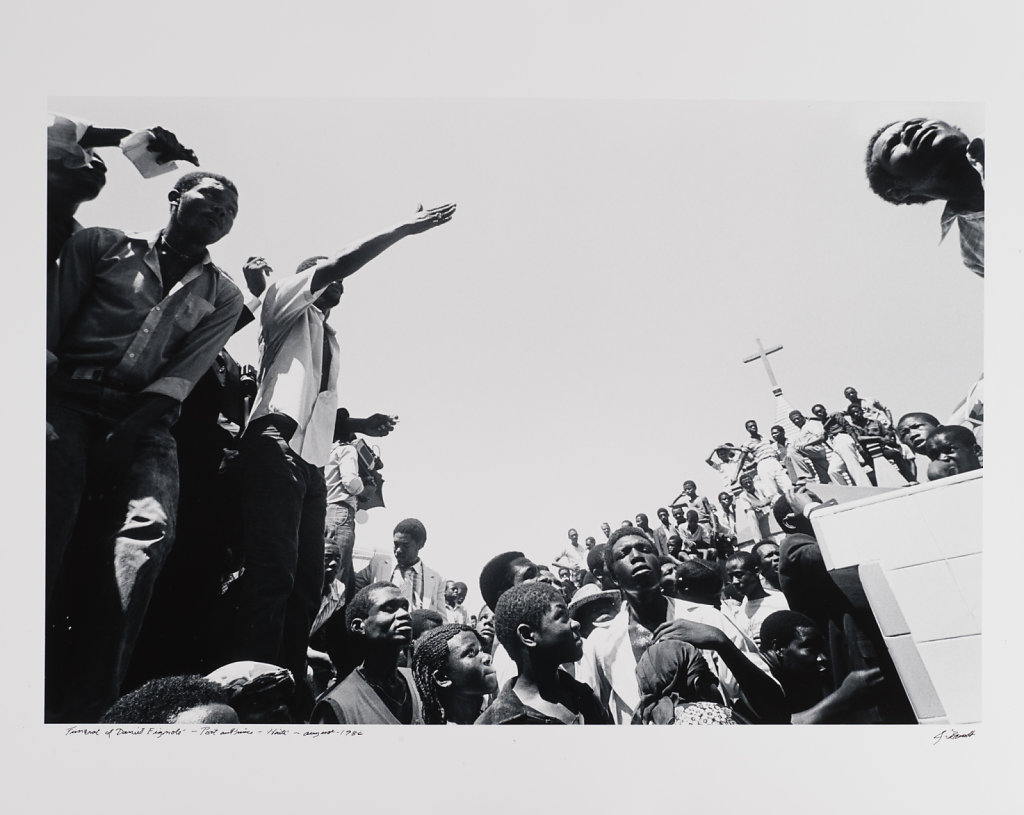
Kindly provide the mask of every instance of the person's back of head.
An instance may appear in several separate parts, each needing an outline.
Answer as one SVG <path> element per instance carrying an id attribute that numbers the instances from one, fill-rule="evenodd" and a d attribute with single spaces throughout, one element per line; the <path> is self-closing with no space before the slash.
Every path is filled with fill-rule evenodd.
<path id="1" fill-rule="evenodd" d="M 721 570 L 716 566 L 701 560 L 687 560 L 678 564 L 675 568 L 675 588 L 676 596 L 682 599 L 706 605 L 717 606 L 724 582 Z"/>
<path id="2" fill-rule="evenodd" d="M 228 704 L 228 696 L 221 686 L 201 676 L 194 675 L 154 678 L 133 691 L 123 696 L 105 713 L 99 722 L 108 724 L 229 723 L 238 723 L 238 715 Z"/>
<path id="3" fill-rule="evenodd" d="M 411 609 L 410 614 L 412 626 L 412 636 L 413 640 L 417 639 L 423 634 L 431 630 L 445 625 L 445 619 L 438 611 L 431 609 Z"/>
<path id="4" fill-rule="evenodd" d="M 510 551 L 496 555 L 486 563 L 480 573 L 479 586 L 481 594 L 487 606 L 494 610 L 501 595 L 515 583 L 517 565 L 528 560 L 521 551 Z"/>
<path id="5" fill-rule="evenodd" d="M 785 532 L 805 534 L 814 537 L 815 533 L 809 519 L 794 511 L 788 499 L 784 495 L 778 497 L 772 507 L 773 516 L 778 524 Z"/>

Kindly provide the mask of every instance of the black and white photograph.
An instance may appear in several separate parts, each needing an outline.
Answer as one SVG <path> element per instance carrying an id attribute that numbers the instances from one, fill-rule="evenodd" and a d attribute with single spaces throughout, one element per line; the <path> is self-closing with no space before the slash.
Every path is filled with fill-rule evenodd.
<path id="1" fill-rule="evenodd" d="M 179 773 L 199 761 L 203 783 L 217 787 L 220 756 L 245 779 L 245 795 L 217 794 L 228 806 L 368 806 L 374 795 L 431 812 L 446 804 L 413 794 L 433 777 L 463 782 L 477 804 L 508 812 L 535 804 L 498 790 L 502 767 L 537 782 L 550 806 L 640 807 L 693 794 L 702 803 L 725 803 L 732 773 L 748 771 L 769 797 L 764 809 L 805 808 L 792 797 L 805 784 L 857 813 L 881 796 L 922 789 L 928 777 L 951 779 L 935 811 L 957 811 L 970 798 L 953 767 L 980 774 L 986 739 L 1020 706 L 1002 698 L 1009 667 L 990 668 L 993 651 L 1014 647 L 984 566 L 986 548 L 1018 538 L 1014 506 L 1019 470 L 1008 463 L 1019 330 L 1008 283 L 1020 261 L 1017 213 L 1000 207 L 1017 172 L 1011 114 L 1019 105 L 961 75 L 980 56 L 980 27 L 961 20 L 964 55 L 928 53 L 930 75 L 900 82 L 877 66 L 881 43 L 841 40 L 837 61 L 759 8 L 798 53 L 766 53 L 762 37 L 743 25 L 737 65 L 706 44 L 698 56 L 675 57 L 652 9 L 634 22 L 669 55 L 662 63 L 641 41 L 629 42 L 651 74 L 574 70 L 572 53 L 601 66 L 599 44 L 555 33 L 582 19 L 586 3 L 511 9 L 500 53 L 549 54 L 552 76 L 489 60 L 482 29 L 440 30 L 458 6 L 480 24 L 487 15 L 464 4 L 409 14 L 392 38 L 378 27 L 390 19 L 341 4 L 329 13 L 339 48 L 364 33 L 335 82 L 309 19 L 289 38 L 285 14 L 243 24 L 220 44 L 218 26 L 230 19 L 219 7 L 162 30 L 151 47 L 188 63 L 179 80 L 156 59 L 151 89 L 139 76 L 143 47 L 121 39 L 131 70 L 97 42 L 96 82 L 86 82 L 88 47 L 60 57 L 78 72 L 56 82 L 52 65 L 24 105 L 33 168 L 45 138 L 47 187 L 25 206 L 27 269 L 46 240 L 46 278 L 23 286 L 32 332 L 14 333 L 11 347 L 34 347 L 45 327 L 45 369 L 27 366 L 32 415 L 45 415 L 45 449 L 32 422 L 16 424 L 23 475 L 19 724 L 40 756 L 56 749 L 89 781 L 84 807 L 123 784 L 149 795 L 150 758 Z M 600 766 L 617 755 L 659 755 L 676 786 L 643 793 L 601 779 Z M 580 26 L 614 41 L 615 3 Z M 481 730 L 487 724 L 608 726 L 587 731 Z M 392 779 L 371 756 L 422 756 Z M 387 44 L 390 67 L 373 80 L 370 35 Z M 985 433 L 985 382 L 997 388 L 995 436 Z M 713 22 L 723 11 L 674 11 L 676 25 Z M 919 24 L 920 33 L 955 40 L 952 21 Z M 996 192 L 986 281 L 986 192 Z M 467 63 L 427 42 L 462 43 Z M 285 779 L 305 775 L 309 801 Z M 705 87 L 685 67 L 706 65 Z"/>

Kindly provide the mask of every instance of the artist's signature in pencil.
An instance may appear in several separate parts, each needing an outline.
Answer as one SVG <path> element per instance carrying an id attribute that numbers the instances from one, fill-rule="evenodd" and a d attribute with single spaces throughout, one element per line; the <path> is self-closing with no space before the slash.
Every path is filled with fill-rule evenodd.
<path id="1" fill-rule="evenodd" d="M 975 731 L 971 730 L 966 732 L 961 732 L 954 729 L 946 729 L 939 732 L 933 736 L 933 744 L 937 744 L 942 741 L 963 739 L 970 738 L 975 736 Z"/>

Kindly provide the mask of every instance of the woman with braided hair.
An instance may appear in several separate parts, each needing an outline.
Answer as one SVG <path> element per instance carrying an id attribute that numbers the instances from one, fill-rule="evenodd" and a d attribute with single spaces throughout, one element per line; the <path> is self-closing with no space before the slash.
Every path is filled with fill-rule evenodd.
<path id="1" fill-rule="evenodd" d="M 485 696 L 494 694 L 498 691 L 496 674 L 490 665 L 490 657 L 482 648 L 480 639 L 474 629 L 460 624 L 446 624 L 424 633 L 415 643 L 412 664 L 412 672 L 422 703 L 424 724 L 472 724 L 480 714 Z"/>

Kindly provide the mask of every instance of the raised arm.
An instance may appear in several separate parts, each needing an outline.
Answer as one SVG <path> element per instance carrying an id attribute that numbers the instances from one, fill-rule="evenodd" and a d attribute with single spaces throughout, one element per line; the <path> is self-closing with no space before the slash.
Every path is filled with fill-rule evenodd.
<path id="1" fill-rule="evenodd" d="M 339 254 L 319 264 L 310 283 L 312 291 L 318 291 L 333 282 L 342 280 L 351 275 L 403 238 L 424 232 L 448 222 L 452 217 L 456 208 L 456 204 L 447 204 L 424 211 L 422 204 L 413 217 L 375 235 L 369 237 L 349 246 Z"/>

